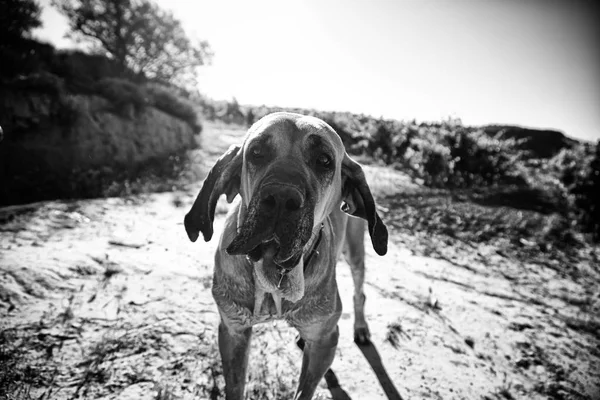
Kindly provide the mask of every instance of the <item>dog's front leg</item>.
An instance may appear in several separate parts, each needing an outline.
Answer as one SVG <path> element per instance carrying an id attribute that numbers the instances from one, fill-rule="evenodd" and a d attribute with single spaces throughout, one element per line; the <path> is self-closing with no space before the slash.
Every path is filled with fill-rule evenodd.
<path id="1" fill-rule="evenodd" d="M 339 336 L 339 330 L 337 324 L 337 318 L 335 318 L 333 329 L 326 330 L 320 329 L 299 329 L 301 336 L 304 340 L 303 358 L 300 378 L 298 388 L 295 397 L 296 400 L 310 400 L 312 397 L 320 381 L 332 363 L 334 358 Z"/>
<path id="2" fill-rule="evenodd" d="M 218 339 L 225 381 L 226 400 L 239 400 L 243 399 L 246 378 L 246 374 L 250 344 L 252 333 L 252 327 L 248 327 L 238 329 L 228 326 L 222 319 L 219 325 L 219 332 Z"/>

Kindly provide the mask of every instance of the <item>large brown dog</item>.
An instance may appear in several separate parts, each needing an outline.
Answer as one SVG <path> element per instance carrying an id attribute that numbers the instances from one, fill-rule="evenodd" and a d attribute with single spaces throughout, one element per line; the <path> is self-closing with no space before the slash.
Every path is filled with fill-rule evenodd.
<path id="1" fill-rule="evenodd" d="M 252 325 L 281 318 L 297 329 L 305 344 L 300 378 L 295 399 L 311 399 L 319 382 L 333 361 L 339 333 L 337 325 L 342 309 L 335 277 L 336 262 L 345 241 L 345 256 L 351 267 L 354 280 L 355 340 L 361 342 L 369 341 L 369 331 L 364 315 L 364 220 L 368 221 L 368 229 L 374 249 L 380 256 L 387 252 L 388 231 L 377 213 L 375 204 L 361 167 L 348 156 L 338 134 L 322 120 L 291 113 L 274 113 L 263 118 L 252 126 L 241 146 L 232 146 L 217 162 L 209 173 L 199 194 L 185 220 L 185 227 L 190 240 L 195 241 L 201 231 L 206 242 L 212 238 L 215 207 L 219 196 L 225 193 L 230 203 L 239 192 L 241 199 L 228 214 L 216 254 L 212 293 L 220 312 L 219 341 L 228 400 L 243 399 Z"/>

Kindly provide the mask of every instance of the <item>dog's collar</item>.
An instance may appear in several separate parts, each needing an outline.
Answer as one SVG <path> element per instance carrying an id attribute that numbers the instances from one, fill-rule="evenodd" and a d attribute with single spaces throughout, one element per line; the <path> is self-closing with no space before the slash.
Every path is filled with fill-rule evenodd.
<path id="1" fill-rule="evenodd" d="M 319 255 L 318 248 L 322 239 L 322 233 L 324 228 L 324 224 L 322 223 L 317 237 L 315 241 L 314 241 L 312 245 L 312 249 L 308 252 L 304 259 L 304 271 L 310 263 L 314 255 Z M 278 267 L 278 271 L 280 275 L 280 278 L 277 287 L 280 288 L 282 283 L 283 279 L 290 270 L 280 267 Z"/>
<path id="2" fill-rule="evenodd" d="M 319 255 L 319 253 L 318 248 L 322 239 L 322 233 L 324 228 L 324 224 L 322 223 L 317 237 L 315 241 L 313 243 L 312 248 L 305 258 L 304 261 L 304 269 L 305 271 L 307 267 L 312 259 L 314 255 Z"/>

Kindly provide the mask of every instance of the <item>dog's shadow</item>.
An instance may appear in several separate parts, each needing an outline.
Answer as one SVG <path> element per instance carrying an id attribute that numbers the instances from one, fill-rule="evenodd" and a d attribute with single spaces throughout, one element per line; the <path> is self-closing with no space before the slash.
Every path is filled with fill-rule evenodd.
<path id="1" fill-rule="evenodd" d="M 364 344 L 356 343 L 359 348 L 375 373 L 381 386 L 389 400 L 403 400 L 384 367 L 380 356 L 375 346 L 370 341 Z"/>
<path id="2" fill-rule="evenodd" d="M 397 390 L 383 365 L 381 358 L 376 348 L 371 341 L 362 344 L 358 343 L 355 343 L 361 351 L 375 373 L 380 384 L 385 393 L 388 400 L 403 400 L 403 399 Z M 335 374 L 332 369 L 328 369 L 324 377 L 328 388 L 332 396 L 332 400 L 351 400 L 351 398 L 345 390 L 341 386 Z M 298 338 L 296 342 L 297 346 L 302 350 L 304 349 L 304 341 L 302 338 Z"/>

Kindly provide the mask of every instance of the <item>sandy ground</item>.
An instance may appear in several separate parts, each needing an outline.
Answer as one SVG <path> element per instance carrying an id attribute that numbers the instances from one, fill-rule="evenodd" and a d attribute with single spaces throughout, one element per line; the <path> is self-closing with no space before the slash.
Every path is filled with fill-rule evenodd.
<path id="1" fill-rule="evenodd" d="M 200 186 L 192 185 L 187 190 L 136 197 L 38 203 L 27 210 L 0 210 L 3 221 L 0 228 L 0 398 L 203 399 L 222 399 L 223 382 L 216 344 L 217 311 L 210 294 L 215 241 L 190 243 L 181 222 Z M 366 306 L 373 345 L 362 349 L 353 343 L 352 284 L 349 267 L 341 260 L 336 273 L 345 310 L 340 321 L 340 342 L 332 369 L 342 387 L 330 392 L 323 381 L 317 399 L 600 399 L 600 305 L 598 248 L 585 249 L 587 256 L 571 260 L 579 276 L 561 273 L 562 266 L 519 261 L 490 245 L 451 240 L 402 229 L 403 220 L 386 199 L 381 200 L 383 218 L 390 228 L 391 238 L 388 255 L 379 258 L 370 248 L 367 255 Z M 301 357 L 294 343 L 295 332 L 282 322 L 264 324 L 255 329 L 247 391 L 249 399 L 289 399 L 297 381 Z M 207 169 L 226 146 L 239 140 L 240 131 L 214 127 L 205 130 L 205 145 L 196 162 Z M 221 202 L 215 224 L 215 239 L 221 232 L 227 203 Z M 398 173 L 392 186 L 411 183 Z"/>

